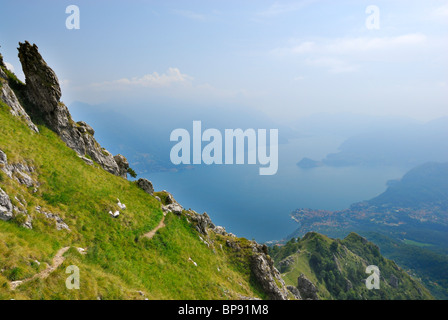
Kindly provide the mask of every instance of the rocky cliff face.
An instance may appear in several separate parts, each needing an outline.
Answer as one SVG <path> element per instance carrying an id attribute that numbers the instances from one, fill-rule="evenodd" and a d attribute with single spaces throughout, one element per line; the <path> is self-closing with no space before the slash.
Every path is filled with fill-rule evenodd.
<path id="1" fill-rule="evenodd" d="M 25 116 L 29 125 L 33 130 L 37 131 L 37 129 L 28 116 L 28 113 L 34 121 L 41 121 L 51 129 L 56 132 L 67 145 L 81 156 L 88 156 L 106 170 L 112 174 L 126 178 L 129 165 L 125 158 L 121 155 L 113 157 L 107 150 L 101 147 L 95 139 L 93 129 L 84 122 L 75 123 L 72 118 L 68 109 L 60 100 L 61 96 L 61 89 L 56 75 L 52 69 L 48 66 L 40 54 L 36 45 L 32 45 L 28 42 L 23 43 L 19 43 L 19 57 L 26 80 L 26 84 L 19 89 L 19 94 L 23 96 L 23 108 L 13 91 L 9 86 L 3 86 L 1 99 L 16 113 L 21 116 Z M 5 72 L 1 70 L 0 77 L 7 79 Z"/>

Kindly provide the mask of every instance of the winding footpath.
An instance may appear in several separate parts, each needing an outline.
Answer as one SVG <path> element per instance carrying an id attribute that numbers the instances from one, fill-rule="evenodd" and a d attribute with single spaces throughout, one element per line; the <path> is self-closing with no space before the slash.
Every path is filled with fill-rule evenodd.
<path id="1" fill-rule="evenodd" d="M 35 275 L 29 278 L 23 280 L 15 281 L 11 282 L 10 286 L 12 290 L 14 290 L 19 286 L 34 279 L 38 278 L 45 279 L 65 261 L 65 259 L 63 256 L 64 253 L 67 252 L 70 247 L 65 247 L 58 250 L 58 251 L 54 257 L 52 263 L 52 265 L 47 267 L 47 268 Z"/>
<path id="2" fill-rule="evenodd" d="M 164 227 L 165 227 L 164 220 L 165 220 L 165 216 L 163 216 L 162 220 L 160 222 L 156 228 L 155 228 L 149 232 L 143 235 L 145 237 L 149 239 L 150 239 L 155 235 L 158 230 Z"/>
<path id="3" fill-rule="evenodd" d="M 70 247 L 64 247 L 57 251 L 57 252 L 53 259 L 52 264 L 37 274 L 29 278 L 23 280 L 13 281 L 10 283 L 10 287 L 13 291 L 19 286 L 25 283 L 37 278 L 44 279 L 46 278 L 54 271 L 65 261 L 65 257 L 62 256 L 67 252 Z M 143 235 L 145 237 L 149 239 L 153 238 L 157 231 L 165 226 L 164 220 L 166 219 L 164 215 L 162 219 L 159 223 L 154 229 Z"/>

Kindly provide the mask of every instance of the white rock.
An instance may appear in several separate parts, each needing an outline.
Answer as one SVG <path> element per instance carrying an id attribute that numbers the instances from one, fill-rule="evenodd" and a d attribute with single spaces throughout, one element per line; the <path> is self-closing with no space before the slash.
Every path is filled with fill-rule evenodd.
<path id="1" fill-rule="evenodd" d="M 118 203 L 117 204 L 121 210 L 125 210 L 126 209 L 126 205 L 121 203 L 119 199 L 117 198 Z"/>
<path id="2" fill-rule="evenodd" d="M 115 218 L 119 216 L 120 212 L 119 211 L 115 211 L 114 213 L 111 211 L 109 211 L 109 214 L 113 217 Z"/>
<path id="3" fill-rule="evenodd" d="M 190 260 L 197 268 L 197 263 L 192 260 L 190 256 L 189 258 L 189 262 Z"/>

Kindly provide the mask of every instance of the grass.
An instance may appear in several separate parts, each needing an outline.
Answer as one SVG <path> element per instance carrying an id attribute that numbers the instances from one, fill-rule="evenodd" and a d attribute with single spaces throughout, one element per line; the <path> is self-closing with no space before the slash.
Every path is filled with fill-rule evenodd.
<path id="1" fill-rule="evenodd" d="M 424 248 L 425 247 L 431 247 L 432 245 L 428 243 L 424 243 L 411 240 L 407 239 L 403 239 L 402 241 L 404 244 L 411 245 Z"/>
<path id="2" fill-rule="evenodd" d="M 342 240 L 335 240 L 316 233 L 309 233 L 298 241 L 290 241 L 284 247 L 270 249 L 271 253 L 278 262 L 288 256 L 294 257 L 294 262 L 282 276 L 286 284 L 296 286 L 298 277 L 303 273 L 318 289 L 318 296 L 322 299 L 366 299 L 370 300 L 433 299 L 431 295 L 421 284 L 418 280 L 412 278 L 402 270 L 397 267 L 395 263 L 382 257 L 377 247 L 372 243 L 367 242 L 359 236 L 352 233 Z M 381 273 L 380 290 L 367 290 L 363 282 L 368 276 L 365 272 L 367 265 L 375 265 L 379 267 Z M 396 277 L 398 284 L 395 288 L 391 286 L 391 277 Z M 350 280 L 350 290 L 346 287 Z"/>
<path id="3" fill-rule="evenodd" d="M 35 134 L 18 118 L 12 116 L 4 103 L 0 103 L 0 149 L 6 153 L 10 163 L 26 162 L 36 168 L 33 178 L 41 183 L 36 193 L 0 172 L 0 186 L 14 202 L 16 196 L 26 203 L 26 209 L 33 219 L 33 229 L 29 231 L 13 220 L 6 222 L 0 220 L 0 299 L 143 299 L 234 299 L 241 295 L 265 298 L 249 270 L 249 258 L 251 254 L 245 239 L 238 239 L 244 249 L 237 254 L 225 245 L 225 237 L 213 234 L 207 239 L 211 246 L 202 243 L 198 233 L 184 217 L 168 214 L 165 220 L 166 227 L 159 230 L 151 240 L 141 236 L 156 227 L 163 217 L 160 202 L 140 189 L 135 183 L 115 176 L 101 169 L 87 165 L 50 130 L 43 126 L 39 126 L 40 134 Z M 35 279 L 25 283 L 12 292 L 9 286 L 10 281 L 20 280 L 33 276 L 50 264 L 56 252 L 64 246 L 87 248 L 87 255 L 81 255 L 72 248 L 65 255 L 67 260 L 46 279 Z M 65 285 L 66 274 L 65 270 L 68 265 L 76 265 L 80 268 L 81 290 L 68 290 Z M 55 223 L 36 211 L 36 206 L 60 216 L 72 231 L 56 230 Z M 115 219 L 107 213 L 118 209 L 117 198 L 128 207 Z"/>

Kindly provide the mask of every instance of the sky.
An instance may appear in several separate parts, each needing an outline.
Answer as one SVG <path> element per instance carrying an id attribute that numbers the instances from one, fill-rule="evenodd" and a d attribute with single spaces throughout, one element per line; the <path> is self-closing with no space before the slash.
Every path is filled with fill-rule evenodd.
<path id="1" fill-rule="evenodd" d="M 141 0 L 119 1 L 63 1 L 2 0 L 0 6 L 0 50 L 9 66 L 23 79 L 16 49 L 19 41 L 27 40 L 37 44 L 43 57 L 59 76 L 66 105 L 78 101 L 94 104 L 121 103 L 125 109 L 126 104 L 137 103 L 150 106 L 154 101 L 226 107 L 233 106 L 255 110 L 281 122 L 288 123 L 312 114 L 327 113 L 350 113 L 381 116 L 404 116 L 426 121 L 448 115 L 448 0 L 337 0 L 269 1 L 262 0 L 190 1 L 147 1 Z M 80 10 L 80 29 L 66 29 L 66 8 L 76 4 Z M 379 9 L 379 29 L 367 28 L 366 21 L 372 12 L 366 13 L 367 7 L 372 5 Z"/>

